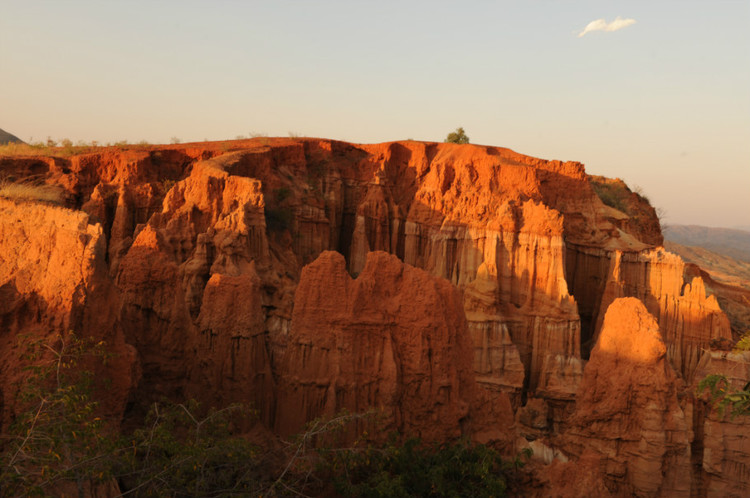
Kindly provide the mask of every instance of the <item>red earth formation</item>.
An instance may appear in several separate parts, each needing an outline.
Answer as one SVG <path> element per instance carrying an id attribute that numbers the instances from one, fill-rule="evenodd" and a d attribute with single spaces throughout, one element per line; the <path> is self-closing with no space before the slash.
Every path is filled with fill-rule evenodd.
<path id="1" fill-rule="evenodd" d="M 707 296 L 701 276 L 687 279 L 684 261 L 660 247 L 663 240 L 654 210 L 635 193 L 626 193 L 641 215 L 636 218 L 603 203 L 594 191 L 582 163 L 539 160 L 503 148 L 408 141 L 363 146 L 328 140 L 260 138 L 249 141 L 112 148 L 74 157 L 0 157 L 0 171 L 10 181 L 54 184 L 64 190 L 64 206 L 0 198 L 0 422 L 5 428 L 15 415 L 21 337 L 73 331 L 107 341 L 116 358 L 100 374 L 113 380 L 104 404 L 113 421 L 125 423 L 141 415 L 152 400 L 194 398 L 215 407 L 241 401 L 255 405 L 264 426 L 283 437 L 299 431 L 314 417 L 379 409 L 386 428 L 438 442 L 463 435 L 513 452 L 532 447 L 537 478 L 528 493 L 550 496 L 748 496 L 750 457 L 746 418 L 720 417 L 695 395 L 695 383 L 709 373 L 725 373 L 740 387 L 750 379 L 750 357 L 711 350 L 711 344 L 732 338 L 729 322 L 713 296 Z"/>

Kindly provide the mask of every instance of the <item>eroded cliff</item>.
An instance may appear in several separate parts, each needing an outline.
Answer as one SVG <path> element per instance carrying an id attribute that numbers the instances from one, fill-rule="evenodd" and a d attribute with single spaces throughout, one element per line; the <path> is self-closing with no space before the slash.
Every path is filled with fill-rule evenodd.
<path id="1" fill-rule="evenodd" d="M 622 298 L 616 300 L 608 307 L 601 331 L 586 367 L 576 400 L 576 409 L 564 436 L 564 446 L 570 454 L 581 456 L 587 449 L 599 457 L 608 489 L 620 496 L 690 496 L 690 414 L 685 414 L 686 404 L 680 402 L 682 383 L 667 359 L 667 348 L 657 322 L 640 301 L 634 298 Z"/>
<path id="2" fill-rule="evenodd" d="M 511 409 L 518 410 L 519 434 L 550 439 L 581 426 L 580 387 L 596 364 L 595 353 L 584 370 L 594 343 L 602 340 L 607 309 L 620 297 L 636 296 L 655 317 L 665 354 L 658 369 L 665 372 L 661 410 L 672 410 L 673 395 L 688 396 L 702 354 L 713 340 L 731 337 L 727 319 L 698 278 L 686 283 L 682 260 L 658 247 L 662 240 L 654 210 L 638 196 L 625 190 L 633 207 L 621 210 L 603 203 L 580 163 L 541 160 L 496 147 L 415 142 L 358 145 L 327 140 L 262 138 L 249 141 L 108 149 L 78 157 L 0 158 L 0 167 L 8 178 L 61 185 L 69 209 L 4 201 L 0 290 L 12 297 L 2 303 L 3 341 L 11 341 L 41 285 L 50 302 L 76 296 L 83 304 L 53 304 L 68 311 L 53 319 L 36 319 L 37 326 L 50 330 L 67 326 L 88 334 L 93 327 L 133 347 L 143 380 L 123 385 L 121 414 L 134 418 L 152 399 L 193 397 L 218 406 L 237 401 L 255 404 L 265 425 L 286 434 L 313 417 L 341 410 L 385 409 L 394 428 L 438 440 L 464 432 L 480 440 L 506 442 L 515 437 Z M 47 285 L 44 265 L 29 259 L 30 274 L 13 261 L 24 261 L 26 244 L 47 244 L 46 252 L 63 251 L 66 268 L 90 261 L 96 285 Z M 76 250 L 53 246 L 59 225 L 45 221 L 51 212 L 77 220 L 70 237 L 91 240 Z M 94 303 L 105 310 L 97 324 L 76 318 Z M 624 424 L 644 424 L 648 417 L 623 404 Z M 544 417 L 522 415 L 531 402 Z M 13 219 L 24 219 L 23 238 L 13 226 Z M 675 476 L 692 472 L 679 460 Z M 64 276 L 67 283 L 81 281 L 83 276 Z M 599 482 L 619 487 L 605 474 Z M 26 279 L 35 283 L 17 291 Z"/>
<path id="3" fill-rule="evenodd" d="M 52 340 L 57 336 L 65 337 L 72 330 L 84 338 L 107 342 L 107 349 L 113 353 L 113 360 L 105 366 L 95 361 L 90 366 L 102 378 L 112 379 L 109 386 L 97 385 L 102 407 L 115 425 L 119 424 L 127 402 L 140 377 L 137 351 L 125 341 L 119 321 L 119 293 L 108 276 L 104 255 L 105 243 L 100 225 L 89 224 L 89 217 L 84 213 L 62 208 L 0 198 L 0 430 L 5 431 L 19 409 L 19 394 L 31 360 L 26 358 L 31 343 L 38 340 L 50 340 L 57 347 L 61 347 L 59 341 Z"/>

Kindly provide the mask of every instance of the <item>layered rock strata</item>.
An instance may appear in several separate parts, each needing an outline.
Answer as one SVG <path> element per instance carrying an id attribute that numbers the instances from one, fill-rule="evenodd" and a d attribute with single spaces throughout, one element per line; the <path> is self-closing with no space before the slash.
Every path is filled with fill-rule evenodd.
<path id="1" fill-rule="evenodd" d="M 729 334 L 726 319 L 698 278 L 686 283 L 682 261 L 658 248 L 661 238 L 654 210 L 636 194 L 626 191 L 631 215 L 602 203 L 580 163 L 540 160 L 497 147 L 413 142 L 359 145 L 327 140 L 265 138 L 248 141 L 109 149 L 70 158 L 0 158 L 0 168 L 7 178 L 54 184 L 65 189 L 67 206 L 83 213 L 35 204 L 38 214 L 25 214 L 26 206 L 6 201 L 1 235 L 3 300 L 0 304 L 5 341 L 32 322 L 37 329 L 56 330 L 71 326 L 88 335 L 94 327 L 135 347 L 144 379 L 121 399 L 135 402 L 125 417 L 135 417 L 151 400 L 196 398 L 216 406 L 238 401 L 255 404 L 265 425 L 287 434 L 311 418 L 343 408 L 360 410 L 377 403 L 389 413 L 391 426 L 438 440 L 465 431 L 482 441 L 509 441 L 509 399 L 528 438 L 548 438 L 565 432 L 577 412 L 572 434 L 583 426 L 577 406 L 586 358 L 606 328 L 605 311 L 622 296 L 636 296 L 656 318 L 673 374 L 664 373 L 663 383 L 676 386 L 648 394 L 674 414 L 672 391 L 688 393 L 679 380 L 698 378 L 700 350 Z M 622 455 L 604 459 L 612 468 L 593 481 L 649 494 L 655 484 L 642 476 L 642 469 L 659 460 L 670 469 L 683 465 L 662 459 L 658 450 L 632 469 L 622 467 Z M 53 254 L 50 239 L 58 240 L 69 259 L 64 282 L 84 282 L 48 292 L 46 266 L 17 248 L 38 244 Z M 419 333 L 405 334 L 416 319 L 407 313 L 412 301 L 428 314 Z M 423 296 L 404 286 L 404 277 L 436 291 Z M 451 327 L 442 329 L 426 309 L 437 308 Z M 54 212 L 79 228 L 62 230 L 67 223 L 46 220 Z M 93 302 L 107 311 L 86 322 Z M 674 451 L 682 455 L 680 429 L 674 429 Z M 638 424 L 650 424 L 653 413 L 636 413 Z M 331 305 L 314 282 L 338 296 Z M 59 313 L 26 310 L 50 309 L 45 300 L 54 301 Z M 24 219 L 22 231 L 12 227 L 17 215 Z M 71 232 L 87 243 L 65 242 Z M 715 475 L 725 474 L 728 467 L 712 465 Z M 94 268 L 81 277 L 70 268 Z M 588 469 L 599 456 L 585 456 Z M 683 488 L 662 483 L 657 490 Z M 314 330 L 318 322 L 334 332 Z M 439 421 L 422 427 L 419 419 Z M 35 269 L 22 270 L 15 259 Z M 55 301 L 73 295 L 71 303 Z"/>
<path id="2" fill-rule="evenodd" d="M 383 252 L 370 252 L 358 277 L 354 279 L 347 273 L 344 257 L 335 252 L 324 252 L 312 263 L 304 268 L 297 291 L 293 316 L 285 351 L 278 365 L 279 376 L 275 429 L 284 435 L 300 431 L 308 420 L 334 415 L 343 411 L 359 413 L 375 408 L 385 416 L 383 431 L 414 435 L 429 441 L 441 441 L 469 433 L 472 412 L 479 408 L 472 364 L 472 347 L 459 292 L 444 279 L 436 278 Z M 508 401 L 502 407 L 508 411 L 494 422 L 513 421 Z"/>
<path id="3" fill-rule="evenodd" d="M 660 248 L 629 252 L 579 247 L 571 244 L 568 249 L 569 263 L 568 280 L 573 293 L 579 297 L 581 314 L 585 329 L 584 336 L 592 344 L 601 328 L 605 313 L 611 303 L 619 297 L 637 297 L 657 319 L 669 351 L 669 358 L 674 368 L 688 381 L 692 380 L 702 350 L 707 349 L 712 340 L 731 339 L 731 326 L 714 296 L 707 296 L 703 281 L 699 276 L 686 281 L 686 267 L 681 258 Z"/>
<path id="4" fill-rule="evenodd" d="M 619 298 L 609 306 L 596 345 L 586 366 L 576 400 L 576 410 L 564 437 L 566 450 L 573 455 L 582 455 L 585 449 L 595 452 L 601 460 L 600 464 L 608 489 L 617 496 L 691 496 L 690 470 L 691 458 L 690 412 L 686 413 L 680 401 L 682 383 L 667 359 L 667 349 L 656 321 L 641 302 L 634 298 Z"/>
<path id="5" fill-rule="evenodd" d="M 264 422 L 271 423 L 271 410 L 268 401 L 273 395 L 273 381 L 267 345 L 262 293 L 263 283 L 257 272 L 268 267 L 268 249 L 263 211 L 264 203 L 259 181 L 226 173 L 219 164 L 208 161 L 195 164 L 188 178 L 176 183 L 164 199 L 162 211 L 153 215 L 145 226 L 140 227 L 131 246 L 119 264 L 116 281 L 123 295 L 122 318 L 126 336 L 141 351 L 144 374 L 159 381 L 146 387 L 146 398 L 189 396 L 217 405 L 239 402 L 250 402 L 259 408 Z"/>

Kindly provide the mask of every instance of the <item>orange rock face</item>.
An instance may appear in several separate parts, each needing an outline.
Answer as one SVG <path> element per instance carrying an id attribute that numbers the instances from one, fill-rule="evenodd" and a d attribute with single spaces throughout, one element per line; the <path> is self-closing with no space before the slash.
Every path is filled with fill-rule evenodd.
<path id="1" fill-rule="evenodd" d="M 136 419 L 152 400 L 196 398 L 211 406 L 246 401 L 257 407 L 263 424 L 285 434 L 299 429 L 307 420 L 345 408 L 354 411 L 383 408 L 390 427 L 438 441 L 464 432 L 485 443 L 515 440 L 511 408 L 518 411 L 522 434 L 552 443 L 570 428 L 574 446 L 591 437 L 602 451 L 585 457 L 586 468 L 597 468 L 598 455 L 611 466 L 590 481 L 650 493 L 656 488 L 680 491 L 681 470 L 674 470 L 657 485 L 643 473 L 658 461 L 670 469 L 682 469 L 682 437 L 673 396 L 693 396 L 688 386 L 697 375 L 701 352 L 715 339 L 728 338 L 728 323 L 713 297 L 707 296 L 699 278 L 686 283 L 682 261 L 657 247 L 662 241 L 653 209 L 628 189 L 628 214 L 602 203 L 581 163 L 540 160 L 497 147 L 413 142 L 356 145 L 326 139 L 260 139 L 233 142 L 118 148 L 67 158 L 0 158 L 0 171 L 16 179 L 30 178 L 63 187 L 68 209 L 3 201 L 0 238 L 0 311 L 4 360 L 13 337 L 25 330 L 44 332 L 72 328 L 132 347 L 144 378 L 128 374 L 117 395 L 125 420 Z M 610 373 L 591 348 L 606 335 L 605 313 L 620 297 L 637 297 L 655 317 L 662 343 L 648 339 L 667 359 L 646 359 L 663 375 L 657 391 L 642 390 L 631 359 L 621 375 L 612 378 L 639 393 L 637 401 L 606 400 L 607 391 L 583 372 Z M 665 431 L 645 434 L 648 450 L 626 443 L 637 464 L 629 468 L 622 453 L 609 451 L 604 427 L 633 438 L 625 419 L 650 427 L 669 420 L 669 444 L 657 441 Z M 632 411 L 635 401 L 647 403 L 639 413 L 587 425 L 580 403 Z M 624 359 L 643 354 L 641 341 L 612 344 Z M 16 367 L 8 364 L 1 380 L 6 387 Z M 729 467 L 712 465 L 718 483 Z M 639 322 L 652 337 L 651 321 Z M 625 184 L 597 179 L 622 190 Z"/>
<path id="2" fill-rule="evenodd" d="M 607 485 L 614 493 L 626 496 L 690 496 L 690 428 L 689 419 L 679 401 L 680 381 L 667 359 L 667 349 L 656 321 L 641 302 L 634 298 L 622 298 L 614 301 L 608 308 L 600 334 L 586 366 L 576 400 L 576 411 L 565 435 L 568 451 L 580 455 L 587 447 L 600 455 Z"/>
<path id="3" fill-rule="evenodd" d="M 186 395 L 220 406 L 235 402 L 250 402 L 261 409 L 261 418 L 269 423 L 273 386 L 270 360 L 267 349 L 260 277 L 256 269 L 267 265 L 268 253 L 263 212 L 263 198 L 258 180 L 226 174 L 221 165 L 208 161 L 195 164 L 188 178 L 175 184 L 165 197 L 162 212 L 154 214 L 139 233 L 118 266 L 117 284 L 123 293 L 122 318 L 126 335 L 142 353 L 143 372 L 158 381 L 142 387 L 145 399 L 157 399 L 162 396 Z"/>
<path id="4" fill-rule="evenodd" d="M 472 362 L 472 349 L 459 292 L 445 280 L 433 277 L 421 270 L 404 264 L 394 256 L 381 252 L 369 252 L 362 273 L 354 280 L 347 272 L 344 257 L 335 252 L 323 252 L 316 261 L 304 268 L 296 296 L 294 313 L 285 351 L 278 366 L 280 373 L 276 411 L 276 429 L 283 434 L 298 432 L 308 420 L 323 416 L 331 416 L 344 410 L 357 413 L 373 408 L 382 410 L 386 418 L 386 430 L 415 435 L 430 441 L 441 441 L 469 433 L 471 410 L 478 408 Z M 504 420 L 513 420 L 509 405 Z"/>
<path id="5" fill-rule="evenodd" d="M 569 271 L 569 280 L 574 293 L 580 297 L 582 315 L 585 319 L 589 344 L 593 343 L 601 328 L 605 313 L 611 303 L 619 297 L 638 297 L 656 318 L 668 348 L 668 356 L 674 368 L 687 380 L 691 381 L 702 352 L 713 339 L 731 339 L 731 327 L 714 296 L 707 296 L 702 279 L 698 277 L 686 282 L 686 266 L 679 257 L 660 248 L 628 252 L 586 248 L 573 246 L 569 253 L 575 267 Z"/>
<path id="6" fill-rule="evenodd" d="M 93 365 L 101 376 L 112 379 L 112 384 L 100 393 L 105 411 L 118 423 L 131 390 L 138 380 L 138 368 L 135 349 L 125 343 L 118 321 L 117 311 L 118 293 L 108 278 L 104 254 L 105 245 L 100 226 L 90 224 L 88 215 L 61 208 L 8 200 L 0 198 L 0 406 L 1 410 L 0 429 L 6 430 L 16 411 L 16 398 L 23 375 L 21 357 L 24 352 L 24 341 L 50 338 L 73 331 L 81 337 L 105 341 L 114 358 L 107 366 Z"/>

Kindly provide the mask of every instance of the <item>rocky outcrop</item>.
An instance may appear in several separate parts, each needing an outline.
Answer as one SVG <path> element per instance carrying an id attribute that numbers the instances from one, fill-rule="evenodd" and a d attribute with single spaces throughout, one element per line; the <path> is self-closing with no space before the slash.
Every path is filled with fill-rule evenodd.
<path id="1" fill-rule="evenodd" d="M 190 396 L 219 406 L 234 402 L 250 402 L 260 408 L 262 419 L 269 423 L 271 411 L 268 400 L 273 394 L 273 381 L 268 353 L 259 266 L 267 272 L 268 251 L 263 210 L 264 201 L 258 180 L 228 175 L 221 164 L 208 161 L 195 164 L 189 177 L 175 184 L 165 198 L 162 211 L 153 215 L 146 226 L 141 228 L 119 266 L 117 283 L 123 293 L 122 314 L 126 336 L 141 351 L 144 374 L 158 381 L 140 387 L 145 399 L 157 399 L 161 396 Z"/>
<path id="2" fill-rule="evenodd" d="M 375 408 L 385 415 L 383 434 L 395 430 L 431 441 L 441 441 L 467 434 L 471 425 L 471 414 L 480 408 L 471 363 L 472 349 L 459 292 L 446 281 L 434 277 L 383 252 L 369 252 L 359 277 L 352 279 L 347 272 L 344 258 L 336 252 L 323 252 L 316 261 L 304 268 L 296 296 L 294 313 L 285 351 L 278 365 L 279 380 L 275 429 L 284 434 L 298 432 L 307 421 L 324 416 L 332 416 L 344 410 L 357 414 Z M 504 405 L 507 412 L 494 422 L 513 421 L 507 400 Z"/>
<path id="3" fill-rule="evenodd" d="M 46 266 L 15 248 L 26 243 L 18 231 L 0 231 L 7 262 L 19 258 L 35 268 L 31 273 L 4 264 L 1 311 L 6 329 L 22 317 L 44 328 L 73 325 L 120 337 L 136 349 L 144 380 L 119 394 L 133 402 L 125 416 L 136 419 L 152 400 L 196 398 L 211 406 L 248 401 L 258 409 L 262 422 L 284 434 L 297 430 L 309 419 L 345 408 L 355 411 L 383 407 L 391 427 L 436 440 L 467 432 L 479 441 L 507 442 L 520 435 L 558 455 L 557 436 L 570 432 L 575 458 L 586 436 L 598 441 L 597 452 L 584 457 L 587 469 L 605 469 L 590 482 L 649 494 L 655 485 L 643 471 L 660 461 L 667 469 L 682 469 L 682 438 L 674 399 L 696 377 L 702 348 L 729 335 L 726 319 L 699 279 L 687 281 L 682 261 L 657 247 L 662 241 L 653 207 L 621 182 L 590 178 L 580 163 L 540 160 L 497 147 L 413 142 L 358 145 L 328 140 L 265 138 L 238 142 L 98 149 L 92 153 L 69 157 L 0 159 L 0 169 L 13 181 L 27 179 L 62 186 L 67 207 L 80 210 L 74 231 L 61 230 L 62 222 L 46 220 L 51 212 L 73 212 L 36 204 L 38 222 L 24 222 L 22 233 L 59 241 L 67 256 L 65 271 L 89 267 L 80 259 L 95 253 L 91 282 L 46 292 L 43 299 L 17 288 L 28 279 L 33 293 L 49 289 Z M 590 351 L 606 332 L 605 310 L 625 296 L 637 297 L 656 318 L 667 362 L 652 357 L 644 368 L 662 380 L 654 392 L 641 385 L 630 360 L 617 360 L 627 367 L 611 381 L 632 387 L 630 403 L 617 396 L 604 403 L 605 353 Z M 586 408 L 602 403 L 628 414 L 626 419 L 586 422 Z M 616 190 L 625 204 L 605 205 L 592 185 Z M 603 428 L 622 432 L 627 451 L 613 450 Z M 683 491 L 675 481 L 678 470 L 674 470 L 655 488 Z M 89 323 L 80 321 L 93 302 L 107 310 Z M 631 469 L 624 455 L 637 455 L 635 440 L 649 444 Z M 671 424 L 663 443 L 653 420 Z M 68 232 L 91 238 L 85 243 L 65 242 Z M 601 372 L 601 380 L 585 380 L 588 372 Z M 631 418 L 634 403 L 648 403 Z M 630 427 L 631 422 L 648 428 L 643 434 Z M 677 403 L 687 419 L 692 408 Z M 63 311 L 51 313 L 46 299 Z M 74 271 L 64 282 L 81 281 Z M 15 215 L 1 221 L 10 228 Z"/>
<path id="4" fill-rule="evenodd" d="M 57 335 L 66 336 L 71 331 L 84 338 L 105 341 L 113 359 L 106 366 L 95 362 L 91 365 L 101 377 L 111 379 L 111 384 L 100 392 L 103 408 L 116 426 L 122 414 L 132 387 L 137 383 L 139 374 L 135 350 L 125 343 L 118 317 L 119 295 L 108 276 L 104 255 L 105 243 L 100 225 L 89 224 L 89 217 L 83 213 L 36 203 L 0 199 L 0 406 L 1 410 L 0 429 L 4 430 L 15 415 L 19 384 L 27 373 L 23 369 L 24 362 L 21 358 L 27 343 L 42 339 L 53 341 Z"/>
<path id="5" fill-rule="evenodd" d="M 600 334 L 586 366 L 576 400 L 576 409 L 565 437 L 564 447 L 573 455 L 582 455 L 585 449 L 592 450 L 601 457 L 606 485 L 615 494 L 621 496 L 691 496 L 690 412 L 686 413 L 680 402 L 681 382 L 667 359 L 667 348 L 654 318 L 640 301 L 634 298 L 622 298 L 614 301 L 608 308 Z"/>
<path id="6" fill-rule="evenodd" d="M 631 252 L 596 250 L 582 250 L 578 247 L 578 255 L 584 263 L 577 268 L 578 274 L 573 276 L 573 288 L 580 287 L 585 283 L 584 275 L 601 275 L 592 283 L 601 289 L 599 294 L 589 292 L 585 313 L 589 314 L 592 340 L 596 340 L 609 305 L 619 297 L 635 297 L 643 302 L 651 314 L 655 316 L 668 348 L 668 357 L 674 368 L 687 382 L 691 381 L 700 356 L 712 340 L 732 338 L 730 324 L 714 296 L 707 296 L 702 279 L 698 277 L 686 282 L 685 264 L 679 257 L 660 248 Z M 604 263 L 608 263 L 606 273 L 602 274 Z"/>

